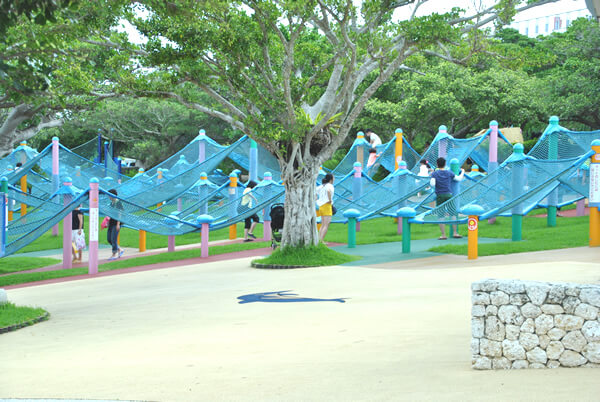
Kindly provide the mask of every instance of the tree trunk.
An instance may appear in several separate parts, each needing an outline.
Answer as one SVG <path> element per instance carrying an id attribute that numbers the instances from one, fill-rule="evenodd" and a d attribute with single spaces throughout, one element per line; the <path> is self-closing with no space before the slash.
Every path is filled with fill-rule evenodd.
<path id="1" fill-rule="evenodd" d="M 300 247 L 304 246 L 317 245 L 319 241 L 317 230 L 315 202 L 315 185 L 319 171 L 319 166 L 306 166 L 299 170 L 295 168 L 293 172 L 286 171 L 285 166 L 282 170 L 282 177 L 285 187 L 285 215 L 281 246 L 283 247 L 287 246 Z"/>

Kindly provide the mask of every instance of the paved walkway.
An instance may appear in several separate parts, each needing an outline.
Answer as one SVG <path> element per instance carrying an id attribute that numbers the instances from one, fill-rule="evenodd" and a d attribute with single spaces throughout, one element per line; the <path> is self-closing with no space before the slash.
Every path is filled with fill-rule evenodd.
<path id="1" fill-rule="evenodd" d="M 0 398 L 48 398 L 183 401 L 436 401 L 599 400 L 600 390 L 598 369 L 572 369 L 474 372 L 470 367 L 470 282 L 489 277 L 586 283 L 600 283 L 600 250 L 585 247 L 505 256 L 483 257 L 471 262 L 463 256 L 446 255 L 379 264 L 286 270 L 262 270 L 249 268 L 251 257 L 9 290 L 8 299 L 19 305 L 42 306 L 51 313 L 51 320 L 0 336 Z M 306 299 L 302 302 L 250 302 L 251 294 L 287 291 Z"/>

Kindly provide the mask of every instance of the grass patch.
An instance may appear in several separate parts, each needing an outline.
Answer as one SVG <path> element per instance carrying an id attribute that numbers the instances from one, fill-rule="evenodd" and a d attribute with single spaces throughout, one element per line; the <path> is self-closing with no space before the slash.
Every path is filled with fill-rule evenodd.
<path id="1" fill-rule="evenodd" d="M 0 306 L 0 329 L 16 325 L 23 324 L 47 314 L 45 310 L 41 308 L 37 308 L 17 306 L 11 303 L 6 303 Z"/>
<path id="2" fill-rule="evenodd" d="M 252 262 L 256 263 L 270 265 L 305 266 L 325 266 L 338 265 L 363 258 L 362 257 L 343 254 L 330 249 L 322 243 L 316 246 L 302 247 L 285 247 L 280 249 L 276 249 L 270 256 L 261 259 L 257 259 Z"/>
<path id="3" fill-rule="evenodd" d="M 478 256 L 503 255 L 517 253 L 587 246 L 589 242 L 589 216 L 558 218 L 557 227 L 548 227 L 546 219 L 530 216 L 523 218 L 522 235 L 523 241 L 482 244 L 478 244 Z M 486 220 L 479 223 L 479 237 L 512 239 L 512 219 L 499 217 L 494 224 L 488 224 Z M 446 245 L 434 247 L 428 251 L 443 253 L 463 255 L 467 255 L 468 251 L 466 245 Z"/>
<path id="4" fill-rule="evenodd" d="M 200 257 L 200 249 L 190 249 L 166 253 L 162 253 L 154 255 L 138 257 L 114 261 L 98 265 L 98 271 L 102 272 L 138 266 L 155 264 L 165 262 L 195 258 Z M 88 273 L 88 267 L 74 268 L 73 269 L 25 273 L 17 273 L 0 277 L 0 287 L 19 284 L 80 275 L 84 275 Z M 253 249 L 269 247 L 271 242 L 251 242 L 247 243 L 235 244 L 219 246 L 211 246 L 209 249 L 209 255 L 216 255 Z"/>
<path id="5" fill-rule="evenodd" d="M 33 269 L 57 264 L 62 262 L 62 260 L 51 258 L 23 257 L 8 257 L 0 259 L 0 274 L 10 273 Z"/>

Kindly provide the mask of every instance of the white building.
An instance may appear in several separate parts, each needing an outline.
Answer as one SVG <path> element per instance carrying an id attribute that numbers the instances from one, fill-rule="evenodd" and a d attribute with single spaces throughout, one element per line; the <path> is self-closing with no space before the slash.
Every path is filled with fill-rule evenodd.
<path id="1" fill-rule="evenodd" d="M 523 35 L 531 37 L 536 37 L 540 35 L 548 35 L 553 32 L 565 32 L 566 30 L 575 19 L 583 17 L 588 18 L 592 17 L 585 0 L 562 0 L 555 3 L 551 3 L 522 12 L 516 15 L 510 27 L 516 29 Z"/>

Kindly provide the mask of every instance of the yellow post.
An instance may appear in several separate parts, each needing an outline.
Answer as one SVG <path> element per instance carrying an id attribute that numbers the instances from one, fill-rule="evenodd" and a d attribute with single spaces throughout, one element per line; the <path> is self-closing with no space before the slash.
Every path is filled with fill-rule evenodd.
<path id="1" fill-rule="evenodd" d="M 229 193 L 230 197 L 230 201 L 233 201 L 236 197 L 236 191 L 238 178 L 236 174 L 231 172 L 230 176 Z M 229 228 L 229 240 L 233 240 L 237 238 L 237 228 L 236 224 L 232 224 Z"/>
<path id="2" fill-rule="evenodd" d="M 469 216 L 468 219 L 468 259 L 478 259 L 478 216 Z"/>
<path id="3" fill-rule="evenodd" d="M 13 212 L 14 211 L 10 210 L 8 212 L 8 220 L 9 222 L 13 220 Z M 10 202 L 12 202 L 11 200 Z"/>
<path id="4" fill-rule="evenodd" d="M 398 128 L 395 131 L 395 169 L 398 169 L 400 161 L 402 160 L 403 150 L 403 133 L 402 129 Z"/>
<path id="5" fill-rule="evenodd" d="M 600 139 L 595 139 L 591 144 L 592 150 L 596 152 L 591 158 L 590 171 L 589 208 L 590 207 L 589 223 L 590 227 L 589 246 L 594 247 L 600 246 L 600 210 L 599 212 L 600 204 Z"/>
<path id="6" fill-rule="evenodd" d="M 27 175 L 24 175 L 20 180 L 21 190 L 23 193 L 27 193 Z M 21 203 L 21 216 L 22 216 L 26 215 L 27 211 L 27 204 L 23 203 Z"/>
<path id="7" fill-rule="evenodd" d="M 146 231 L 142 230 L 139 230 L 139 251 L 142 252 L 146 251 Z"/>

